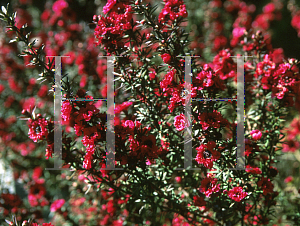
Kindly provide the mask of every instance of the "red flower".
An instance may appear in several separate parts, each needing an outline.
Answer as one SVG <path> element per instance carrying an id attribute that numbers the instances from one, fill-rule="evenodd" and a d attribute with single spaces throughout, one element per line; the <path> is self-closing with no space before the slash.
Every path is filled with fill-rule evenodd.
<path id="1" fill-rule="evenodd" d="M 48 144 L 46 150 L 46 155 L 45 153 L 46 159 L 49 159 L 50 156 L 52 159 L 52 155 L 54 152 L 54 143 L 50 144 Z"/>
<path id="2" fill-rule="evenodd" d="M 159 22 L 165 22 L 169 20 L 169 19 L 173 21 L 179 17 L 180 16 L 186 18 L 188 14 L 186 10 L 186 6 L 185 6 L 183 1 L 181 0 L 164 0 L 165 4 L 165 7 L 164 7 L 159 15 Z"/>
<path id="3" fill-rule="evenodd" d="M 60 199 L 56 200 L 51 204 L 50 209 L 51 212 L 56 212 L 58 210 L 64 205 L 65 201 L 64 199 Z"/>
<path id="4" fill-rule="evenodd" d="M 165 91 L 165 90 L 169 88 L 169 86 L 172 82 L 176 73 L 176 72 L 175 68 L 174 70 L 170 71 L 165 75 L 164 80 L 160 82 L 160 86 L 163 90 L 164 93 Z"/>
<path id="5" fill-rule="evenodd" d="M 72 108 L 71 104 L 70 104 L 69 100 L 65 100 L 67 101 L 63 101 L 62 104 L 61 112 L 61 116 L 63 120 L 63 121 L 68 122 L 70 119 Z"/>
<path id="6" fill-rule="evenodd" d="M 43 179 L 39 179 L 42 175 L 42 169 L 39 165 L 38 167 L 35 167 L 33 171 L 32 178 L 34 181 L 39 182 L 44 182 Z"/>
<path id="7" fill-rule="evenodd" d="M 253 167 L 249 165 L 247 165 L 246 168 L 246 172 L 253 174 L 262 174 L 262 170 L 261 172 L 260 168 L 256 167 Z M 251 168 L 253 169 L 250 169 Z"/>
<path id="8" fill-rule="evenodd" d="M 226 79 L 235 77 L 235 79 L 237 79 L 236 70 L 236 64 L 231 56 L 232 55 L 230 51 L 227 49 L 223 50 L 222 50 L 214 57 L 213 62 L 214 68 L 213 68 L 215 73 L 220 77 L 220 79 L 224 80 Z"/>
<path id="9" fill-rule="evenodd" d="M 256 78 L 260 75 L 264 75 L 262 76 L 267 77 L 271 76 L 272 73 L 274 73 L 275 67 L 276 66 L 274 62 L 270 60 L 270 55 L 266 54 L 263 61 L 258 63 L 256 67 L 256 71 L 254 75 Z"/>
<path id="10" fill-rule="evenodd" d="M 207 130 L 209 127 L 216 128 L 220 128 L 221 126 L 225 127 L 230 124 L 229 123 L 227 119 L 223 118 L 223 117 L 219 111 L 218 113 L 215 109 L 213 112 L 214 113 L 209 113 L 205 112 L 200 114 L 198 117 L 199 120 L 203 130 Z"/>
<path id="11" fill-rule="evenodd" d="M 214 90 L 216 89 L 223 90 L 225 89 L 225 86 L 223 82 L 220 77 L 221 76 L 217 76 L 217 74 L 210 68 L 208 64 L 206 64 L 203 66 L 203 70 L 198 74 L 196 78 L 197 78 L 196 83 L 198 87 L 198 90 L 209 89 L 207 88 Z"/>
<path id="12" fill-rule="evenodd" d="M 269 179 L 265 177 L 263 177 L 259 182 L 258 180 L 257 185 L 263 189 L 263 195 L 267 195 L 268 193 L 272 193 L 273 191 L 274 186 L 270 180 L 271 179 Z"/>
<path id="13" fill-rule="evenodd" d="M 230 198 L 238 202 L 239 202 L 247 196 L 248 194 L 247 192 L 243 192 L 243 188 L 241 187 L 235 187 L 232 189 L 227 193 Z"/>
<path id="14" fill-rule="evenodd" d="M 292 19 L 291 21 L 291 25 L 298 31 L 298 35 L 300 38 L 300 10 L 298 11 L 297 11 L 295 15 Z"/>
<path id="15" fill-rule="evenodd" d="M 218 160 L 219 159 L 221 155 L 220 152 L 216 151 L 214 148 L 216 147 L 216 143 L 213 141 L 209 141 L 207 145 L 202 144 L 201 146 L 196 148 L 197 152 L 196 160 L 198 163 L 199 164 L 203 164 L 206 168 L 211 169 L 213 166 L 213 162 Z"/>
<path id="16" fill-rule="evenodd" d="M 171 61 L 171 55 L 167 53 L 165 53 L 161 55 L 162 59 L 163 59 L 164 63 L 169 64 Z"/>
<path id="17" fill-rule="evenodd" d="M 0 84 L 0 95 L 4 90 L 5 89 L 4 85 Z"/>
<path id="18" fill-rule="evenodd" d="M 43 223 L 42 226 L 55 226 L 51 224 L 53 223 L 49 222 L 51 223 Z M 36 223 L 32 223 L 32 226 L 40 226 L 40 225 Z M 23 225 L 23 224 L 22 223 L 22 225 Z"/>
<path id="19" fill-rule="evenodd" d="M 103 13 L 106 14 L 112 9 L 117 2 L 116 0 L 108 0 L 106 4 L 103 8 Z"/>
<path id="20" fill-rule="evenodd" d="M 112 52 L 119 47 L 124 47 L 124 43 L 115 40 L 124 35 L 124 31 L 128 30 L 132 28 L 130 22 L 132 18 L 132 10 L 131 6 L 123 2 L 115 3 L 113 1 L 109 1 L 104 9 L 104 12 L 110 12 L 108 16 L 106 17 L 94 15 L 93 19 L 97 25 L 95 29 L 94 35 L 98 40 L 98 45 L 104 45 L 104 49 L 108 50 Z"/>
<path id="21" fill-rule="evenodd" d="M 33 185 L 31 186 L 29 192 L 28 196 L 28 200 L 29 204 L 33 207 L 38 206 L 44 206 L 48 205 L 48 201 L 45 199 L 44 195 L 46 194 L 46 190 L 43 184 L 43 181 L 38 181 Z"/>
<path id="22" fill-rule="evenodd" d="M 5 205 L 5 208 L 12 209 L 13 207 L 17 207 L 22 205 L 23 202 L 18 195 L 11 194 L 7 193 L 2 193 L 0 197 L 2 201 L 0 204 L 1 207 L 4 207 Z"/>
<path id="23" fill-rule="evenodd" d="M 128 108 L 130 106 L 134 103 L 132 102 L 125 102 L 121 104 L 116 106 L 114 110 L 115 114 L 118 114 L 122 111 L 126 111 Z"/>
<path id="24" fill-rule="evenodd" d="M 275 7 L 274 3 L 269 3 L 263 7 L 263 11 L 265 14 L 272 13 L 275 11 Z"/>
<path id="25" fill-rule="evenodd" d="M 205 206 L 206 204 L 206 202 L 203 197 L 197 196 L 193 196 L 194 205 L 197 206 Z"/>
<path id="26" fill-rule="evenodd" d="M 30 119 L 28 120 L 30 124 L 27 126 L 29 126 L 29 130 L 28 134 L 30 138 L 31 139 L 35 142 L 37 142 L 37 140 L 42 140 L 42 139 L 47 137 L 48 133 L 47 127 L 48 123 L 44 118 L 39 118 L 34 120 Z"/>
<path id="27" fill-rule="evenodd" d="M 210 197 L 212 193 L 216 193 L 219 192 L 220 188 L 220 184 L 217 185 L 216 182 L 217 184 L 217 180 L 218 179 L 214 178 L 207 177 L 205 178 L 201 181 L 200 192 L 204 193 L 207 196 L 205 197 Z"/>
<path id="28" fill-rule="evenodd" d="M 178 106 L 179 103 L 183 102 L 183 98 L 180 95 L 179 91 L 176 88 L 172 93 L 173 96 L 170 99 L 169 105 L 168 108 L 170 111 L 170 112 L 174 112 L 172 111 L 174 110 L 176 106 Z"/>
<path id="29" fill-rule="evenodd" d="M 150 80 L 154 80 L 156 77 L 156 73 L 153 72 L 149 74 Z M 1 87 L 0 89 L 0 95 L 1 93 Z"/>
<path id="30" fill-rule="evenodd" d="M 40 98 L 41 96 L 41 98 L 46 96 L 48 92 L 48 86 L 46 85 L 42 85 L 37 94 Z"/>

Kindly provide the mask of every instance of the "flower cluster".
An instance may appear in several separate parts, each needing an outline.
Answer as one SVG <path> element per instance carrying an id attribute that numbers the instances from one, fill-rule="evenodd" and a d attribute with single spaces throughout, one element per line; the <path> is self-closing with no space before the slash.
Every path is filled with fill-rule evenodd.
<path id="1" fill-rule="evenodd" d="M 97 26 L 94 33 L 95 36 L 98 40 L 97 45 L 103 45 L 104 49 L 111 50 L 117 49 L 119 47 L 124 47 L 124 43 L 120 41 L 125 31 L 132 29 L 131 21 L 132 17 L 132 9 L 128 2 L 118 2 L 113 0 L 109 0 L 106 5 L 103 9 L 103 12 L 108 16 L 100 16 L 95 15 L 93 19 Z"/>
<path id="2" fill-rule="evenodd" d="M 196 160 L 198 164 L 203 164 L 206 168 L 210 169 L 213 167 L 213 163 L 218 160 L 221 156 L 221 153 L 217 150 L 216 149 L 216 142 L 214 141 L 210 141 L 206 144 L 203 144 L 196 148 L 197 152 Z"/>
<path id="3" fill-rule="evenodd" d="M 244 192 L 242 187 L 234 187 L 234 188 L 227 192 L 227 193 L 229 197 L 237 202 L 239 202 L 247 196 L 249 194 L 246 192 Z"/>
<path id="4" fill-rule="evenodd" d="M 198 117 L 199 120 L 203 130 L 207 130 L 209 128 L 216 128 L 225 127 L 229 126 L 229 123 L 227 119 L 223 118 L 223 117 L 220 112 L 217 112 L 217 110 L 213 110 L 213 112 L 211 113 L 208 112 L 200 113 Z"/>
<path id="5" fill-rule="evenodd" d="M 162 22 L 168 22 L 169 20 L 174 21 L 174 20 L 179 18 L 180 17 L 186 18 L 188 15 L 185 4 L 184 3 L 182 0 L 164 0 L 165 4 L 164 8 L 162 10 L 159 15 L 159 21 Z"/>
<path id="6" fill-rule="evenodd" d="M 207 178 L 202 179 L 200 188 L 200 192 L 204 193 L 206 197 L 210 197 L 213 193 L 218 193 L 220 190 L 220 184 L 217 184 L 218 180 L 215 178 L 209 177 L 205 177 Z"/>
<path id="7" fill-rule="evenodd" d="M 255 6 L 240 0 L 227 0 L 197 1 L 201 7 L 205 5 L 205 17 L 191 26 L 193 35 L 189 36 L 183 29 L 187 15 L 187 7 L 182 0 L 164 0 L 165 5 L 155 18 L 155 7 L 138 0 L 134 3 L 126 0 L 108 0 L 103 9 L 103 14 L 94 16 L 95 35 L 85 35 L 85 29 L 75 15 L 77 1 L 57 0 L 52 6 L 45 9 L 41 17 L 44 31 L 36 35 L 47 47 L 30 43 L 24 28 L 20 29 L 2 13 L 0 18 L 6 18 L 10 29 L 18 34 L 18 41 L 25 43 L 24 55 L 30 53 L 24 60 L 24 64 L 30 64 L 29 69 L 34 71 L 42 68 L 41 79 L 52 81 L 52 87 L 45 85 L 38 87 L 37 80 L 23 76 L 24 66 L 9 58 L 18 46 L 8 47 L 5 43 L 0 51 L 1 74 L 0 94 L 3 99 L 4 109 L 15 107 L 23 111 L 23 120 L 28 120 L 29 136 L 34 143 L 18 143 L 19 133 L 7 132 L 14 127 L 17 117 L 2 118 L 2 109 L 0 121 L 0 152 L 5 157 L 8 152 L 25 160 L 20 165 L 18 157 L 11 162 L 22 169 L 22 165 L 34 168 L 33 173 L 17 172 L 15 176 L 25 183 L 28 193 L 26 203 L 11 194 L 1 194 L 0 207 L 6 217 L 10 213 L 16 213 L 20 222 L 25 211 L 17 206 L 27 204 L 30 208 L 25 214 L 33 214 L 38 222 L 31 225 L 42 224 L 41 210 L 52 211 L 56 225 L 63 225 L 69 223 L 76 225 L 121 225 L 125 224 L 158 225 L 234 225 L 238 224 L 265 225 L 271 220 L 270 214 L 277 195 L 272 181 L 279 171 L 273 166 L 280 143 L 282 123 L 288 108 L 299 100 L 299 70 L 297 60 L 284 58 L 283 49 L 273 49 L 267 32 L 271 21 L 279 19 L 281 3 L 274 1 L 264 6 L 261 13 L 254 19 Z M 79 71 L 73 78 L 68 74 L 62 78 L 62 86 L 65 98 L 76 99 L 63 101 L 61 114 L 63 127 L 62 140 L 62 159 L 66 168 L 71 168 L 74 173 L 64 172 L 60 175 L 64 183 L 58 185 L 61 189 L 69 188 L 69 195 L 59 194 L 53 199 L 48 199 L 53 193 L 52 187 L 46 185 L 60 176 L 54 173 L 47 176 L 47 180 L 43 179 L 41 168 L 36 167 L 38 159 L 43 167 L 49 164 L 42 157 L 45 150 L 37 141 L 47 141 L 46 160 L 52 158 L 54 146 L 54 130 L 53 113 L 49 109 L 53 99 L 47 92 L 56 88 L 53 79 L 53 63 L 42 61 L 43 47 L 46 55 L 67 54 L 69 58 L 63 61 L 62 71 Z M 245 64 L 245 157 L 246 170 L 231 170 L 236 163 L 237 145 L 237 125 L 235 117 L 236 101 L 215 101 L 219 98 L 236 98 L 237 68 L 235 56 L 238 52 L 253 55 Z M 192 84 L 185 91 L 185 60 L 177 57 L 182 54 L 194 56 L 196 52 L 189 49 L 189 40 L 198 32 L 203 43 L 192 40 L 192 46 L 200 47 L 201 59 L 192 58 L 191 65 Z M 97 59 L 101 51 L 105 56 L 122 55 L 114 60 L 115 92 L 109 94 L 106 61 Z M 108 125 L 113 121 L 114 131 L 114 163 L 119 170 L 108 170 L 105 163 L 112 158 L 107 149 Z M 292 141 L 300 131 L 296 122 L 288 135 L 290 151 L 295 151 L 299 144 Z M 105 109 L 103 102 L 96 100 L 109 95 L 114 96 L 116 102 L 113 109 Z M 195 172 L 188 170 L 173 170 L 183 166 L 190 151 L 192 167 L 198 167 Z M 33 24 L 26 10 L 22 9 L 16 22 Z M 182 133 L 188 126 L 193 139 L 181 143 Z M 214 101 L 196 101 L 191 98 L 214 98 Z M 230 27 L 223 19 L 228 17 L 235 23 Z M 190 100 L 192 104 L 190 115 L 185 114 Z M 97 2 L 80 1 L 80 4 L 99 4 Z M 191 150 L 185 150 L 187 142 L 192 142 Z M 286 178 L 287 183 L 292 184 L 291 178 Z M 78 87 L 77 94 L 71 84 Z M 33 108 L 44 115 L 36 114 Z M 23 97 L 25 93 L 34 97 Z M 283 145 L 283 150 L 287 151 L 287 146 Z M 84 89 L 89 90 L 88 96 Z M 260 27 L 263 31 L 256 31 Z"/>
<path id="8" fill-rule="evenodd" d="M 194 84 L 198 87 L 198 91 L 199 90 L 207 89 L 208 91 L 212 92 L 216 90 L 224 90 L 225 88 L 225 86 L 222 80 L 216 73 L 216 71 L 212 70 L 208 64 L 206 64 L 203 66 L 203 70 L 199 73 L 197 77 L 196 84 Z"/>

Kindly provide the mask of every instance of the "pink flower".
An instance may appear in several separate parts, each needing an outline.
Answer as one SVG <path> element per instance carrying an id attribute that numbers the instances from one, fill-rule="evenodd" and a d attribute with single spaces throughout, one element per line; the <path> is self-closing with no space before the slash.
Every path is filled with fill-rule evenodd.
<path id="1" fill-rule="evenodd" d="M 183 114 L 179 114 L 181 115 L 175 116 L 174 125 L 175 126 L 177 131 L 181 131 L 184 130 L 186 123 L 185 115 Z"/>
<path id="2" fill-rule="evenodd" d="M 133 121 L 131 120 L 126 120 L 123 125 L 125 127 L 127 127 L 133 130 L 135 126 Z"/>
<path id="3" fill-rule="evenodd" d="M 116 0 L 108 0 L 107 3 L 103 8 L 103 13 L 106 14 L 112 9 L 117 2 Z"/>
<path id="4" fill-rule="evenodd" d="M 52 10 L 59 15 L 61 15 L 63 10 L 69 6 L 67 2 L 64 0 L 59 0 L 55 2 L 52 7 Z"/>
<path id="5" fill-rule="evenodd" d="M 171 55 L 167 53 L 165 53 L 161 55 L 162 59 L 163 59 L 164 63 L 169 64 L 171 61 Z"/>
<path id="6" fill-rule="evenodd" d="M 65 201 L 64 199 L 60 199 L 56 200 L 51 204 L 50 209 L 51 212 L 56 212 L 58 210 L 64 205 Z"/>
<path id="7" fill-rule="evenodd" d="M 275 7 L 274 3 L 269 3 L 263 7 L 263 12 L 267 14 L 268 13 L 273 13 L 275 9 Z"/>
<path id="8" fill-rule="evenodd" d="M 291 176 L 287 176 L 289 177 L 285 178 L 284 182 L 287 183 L 288 183 L 293 181 L 293 177 Z"/>
<path id="9" fill-rule="evenodd" d="M 251 135 L 254 140 L 258 140 L 261 139 L 262 135 L 261 131 L 257 130 L 254 130 L 250 132 Z"/>
<path id="10" fill-rule="evenodd" d="M 246 192 L 244 192 L 242 187 L 235 187 L 229 191 L 227 192 L 229 193 L 227 193 L 230 198 L 238 202 L 239 202 L 247 196 L 249 194 Z"/>

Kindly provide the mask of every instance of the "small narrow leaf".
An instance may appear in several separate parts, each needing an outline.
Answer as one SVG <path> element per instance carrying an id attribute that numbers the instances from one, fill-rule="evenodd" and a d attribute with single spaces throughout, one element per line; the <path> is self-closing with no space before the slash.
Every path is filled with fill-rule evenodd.
<path id="1" fill-rule="evenodd" d="M 9 43 L 13 43 L 19 41 L 17 39 L 13 39 L 9 41 Z"/>
<path id="2" fill-rule="evenodd" d="M 5 7 L 3 5 L 2 8 L 1 8 L 3 13 L 6 15 L 7 13 L 7 11 Z"/>

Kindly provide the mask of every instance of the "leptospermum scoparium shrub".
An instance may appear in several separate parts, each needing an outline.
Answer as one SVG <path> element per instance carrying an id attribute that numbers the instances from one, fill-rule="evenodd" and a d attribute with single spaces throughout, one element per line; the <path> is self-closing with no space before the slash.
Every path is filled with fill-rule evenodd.
<path id="1" fill-rule="evenodd" d="M 250 14 L 256 10 L 253 6 L 239 1 L 225 1 L 226 10 L 239 12 L 235 23 L 229 49 L 226 37 L 221 35 L 222 29 L 216 30 L 214 45 L 209 51 L 215 52 L 212 61 L 207 62 L 190 46 L 196 43 L 185 30 L 188 17 L 186 2 L 164 0 L 161 9 L 147 2 L 109 1 L 103 6 L 101 14 L 94 16 L 91 22 L 94 32 L 87 38 L 83 36 L 84 30 L 76 21 L 76 16 L 66 0 L 59 0 L 43 12 L 41 19 L 45 26 L 49 26 L 48 37 L 42 34 L 44 44 L 37 44 L 20 23 L 31 21 L 25 11 L 21 11 L 21 17 L 10 13 L 8 8 L 2 8 L 1 19 L 7 23 L 7 33 L 15 44 L 22 46 L 24 61 L 40 73 L 38 78 L 45 84 L 39 87 L 31 74 L 24 82 L 28 87 L 21 87 L 16 78 L 7 78 L 10 89 L 18 93 L 26 92 L 46 99 L 46 103 L 53 103 L 53 92 L 56 88 L 54 79 L 55 74 L 53 57 L 44 58 L 44 56 L 70 56 L 62 60 L 62 88 L 63 96 L 61 116 L 64 129 L 62 135 L 62 150 L 63 168 L 71 168 L 71 173 L 49 171 L 48 178 L 52 174 L 68 179 L 75 178 L 68 201 L 58 196 L 50 205 L 45 178 L 41 178 L 44 169 L 36 165 L 31 176 L 31 182 L 22 172 L 22 180 L 27 181 L 28 201 L 39 224 L 45 225 L 62 224 L 69 221 L 72 225 L 266 225 L 272 222 L 279 192 L 275 191 L 273 181 L 278 172 L 274 165 L 281 150 L 283 122 L 289 111 L 299 101 L 300 79 L 298 62 L 295 58 L 286 59 L 280 50 L 274 50 L 263 32 L 280 6 L 273 4 L 265 7 L 262 15 L 269 15 L 268 19 L 257 17 L 252 24 Z M 45 143 L 42 159 L 55 159 L 54 146 L 54 114 L 41 102 L 37 104 L 35 99 L 27 99 L 22 102 L 23 126 L 27 126 L 28 137 L 35 143 Z M 244 65 L 245 85 L 245 152 L 246 162 L 244 170 L 236 170 L 237 148 L 237 83 L 238 77 L 236 56 L 248 56 Z M 8 210 L 19 217 L 7 222 L 15 226 L 29 214 L 31 210 L 21 209 L 22 202 L 15 194 L 2 193 L 4 216 L 10 215 Z M 107 112 L 114 110 L 115 160 L 115 170 L 105 170 L 108 154 L 106 150 Z M 189 125 L 192 125 L 192 168 L 185 168 L 185 138 Z M 104 56 L 117 56 L 113 59 L 115 91 L 110 91 L 106 84 L 107 61 Z M 192 82 L 189 94 L 185 88 L 185 56 L 191 56 Z M 56 217 L 51 224 L 42 222 L 43 207 L 50 206 L 50 212 L 55 212 L 62 217 Z M 115 103 L 114 109 L 107 109 L 104 99 L 114 95 Z M 13 149 L 19 149 L 11 143 L 12 134 L 3 134 L 5 144 Z M 29 145 L 22 149 L 22 156 L 29 156 L 34 149 Z M 210 7 L 222 10 L 222 1 L 210 1 Z M 191 103 L 192 115 L 186 116 L 187 98 L 193 98 Z M 10 107 L 14 101 L 10 95 L 4 103 Z M 291 25 L 298 29 L 296 14 Z M 28 220 L 24 225 L 39 225 Z M 32 90 L 34 86 L 40 88 L 37 93 Z M 79 69 L 74 72 L 74 62 Z M 212 101 L 212 99 L 227 99 L 222 101 Z M 59 30 L 55 35 L 51 28 Z M 67 201 L 70 209 L 64 209 Z M 83 217 L 76 217 L 83 212 Z M 6 47 L 8 53 L 13 51 Z"/>

